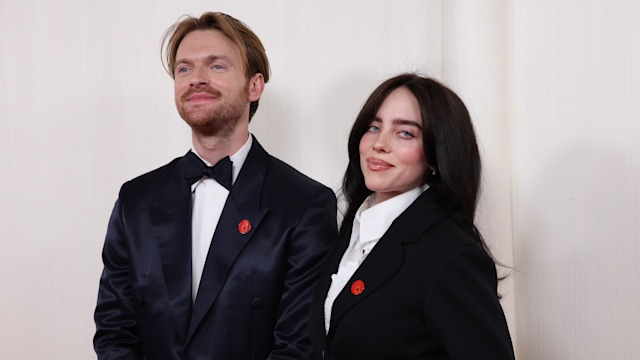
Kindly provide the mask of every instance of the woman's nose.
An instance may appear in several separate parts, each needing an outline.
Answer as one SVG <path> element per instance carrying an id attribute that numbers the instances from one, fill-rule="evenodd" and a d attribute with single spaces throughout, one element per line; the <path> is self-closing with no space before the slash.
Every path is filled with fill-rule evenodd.
<path id="1" fill-rule="evenodd" d="M 386 134 L 380 133 L 373 142 L 373 149 L 378 152 L 388 152 L 389 148 L 388 139 Z"/>

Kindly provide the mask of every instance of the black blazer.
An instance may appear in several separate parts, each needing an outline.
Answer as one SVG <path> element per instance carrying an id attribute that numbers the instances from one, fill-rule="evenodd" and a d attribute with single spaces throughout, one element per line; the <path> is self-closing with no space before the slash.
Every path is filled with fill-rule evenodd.
<path id="1" fill-rule="evenodd" d="M 109 222 L 103 253 L 104 269 L 100 283 L 95 319 L 97 329 L 93 343 L 99 359 L 303 359 L 312 357 L 307 331 L 309 307 L 313 289 L 321 270 L 321 261 L 337 238 L 335 196 L 330 189 L 308 178 L 284 163 L 268 155 L 254 138 L 251 149 L 226 202 L 211 244 L 195 304 L 191 301 L 191 188 L 184 178 L 185 158 L 179 158 L 164 166 L 124 184 Z M 239 223 L 246 219 L 252 225 L 245 235 L 239 231 Z"/>
<path id="2" fill-rule="evenodd" d="M 348 229 L 329 258 L 327 268 L 322 275 L 315 293 L 310 322 L 310 333 L 316 359 L 364 360 L 385 359 L 447 359 L 466 360 L 489 359 L 494 360 L 515 359 L 505 318 L 497 296 L 496 268 L 493 262 L 467 234 L 436 205 L 432 190 L 426 190 L 392 224 L 334 301 L 329 332 L 325 337 L 324 318 L 324 302 L 331 282 L 330 275 L 335 272 L 350 240 L 351 224 L 346 224 Z M 364 282 L 364 291 L 358 295 L 353 294 L 352 285 L 357 280 Z"/>

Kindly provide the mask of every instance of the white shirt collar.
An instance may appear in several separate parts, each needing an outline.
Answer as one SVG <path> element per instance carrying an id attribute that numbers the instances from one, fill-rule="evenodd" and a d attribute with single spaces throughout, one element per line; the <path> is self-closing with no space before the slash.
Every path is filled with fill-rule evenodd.
<path id="1" fill-rule="evenodd" d="M 359 242 L 367 242 L 380 239 L 388 229 L 396 218 L 410 206 L 428 187 L 427 185 L 417 187 L 377 204 L 374 203 L 375 199 L 375 194 L 371 194 L 363 203 L 356 213 L 355 221 L 359 223 Z"/>
<path id="2" fill-rule="evenodd" d="M 253 137 L 251 133 L 250 133 L 247 140 L 243 146 L 234 154 L 229 157 L 232 162 L 232 184 L 235 182 L 251 148 L 252 144 Z M 195 149 L 191 147 L 191 151 L 197 155 L 207 166 L 213 166 L 208 161 L 201 157 Z M 197 185 L 202 179 L 196 182 L 190 187 L 193 192 Z"/>

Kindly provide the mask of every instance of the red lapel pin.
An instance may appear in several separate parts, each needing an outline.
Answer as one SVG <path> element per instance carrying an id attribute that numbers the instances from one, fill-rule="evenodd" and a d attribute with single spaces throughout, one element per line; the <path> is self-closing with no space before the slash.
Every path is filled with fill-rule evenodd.
<path id="1" fill-rule="evenodd" d="M 238 229 L 241 234 L 247 234 L 251 229 L 251 224 L 249 220 L 245 219 L 244 218 L 238 225 Z"/>
<path id="2" fill-rule="evenodd" d="M 351 286 L 351 291 L 353 295 L 359 295 L 364 291 L 365 287 L 365 285 L 363 281 L 361 280 L 357 280 L 353 282 Z"/>

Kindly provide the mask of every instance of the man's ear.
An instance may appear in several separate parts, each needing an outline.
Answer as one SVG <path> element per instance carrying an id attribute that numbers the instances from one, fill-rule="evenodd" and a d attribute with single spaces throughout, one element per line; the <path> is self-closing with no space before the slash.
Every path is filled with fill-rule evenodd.
<path id="1" fill-rule="evenodd" d="M 259 73 L 254 74 L 249 80 L 248 93 L 248 100 L 251 102 L 259 100 L 264 89 L 265 84 L 263 74 Z"/>

